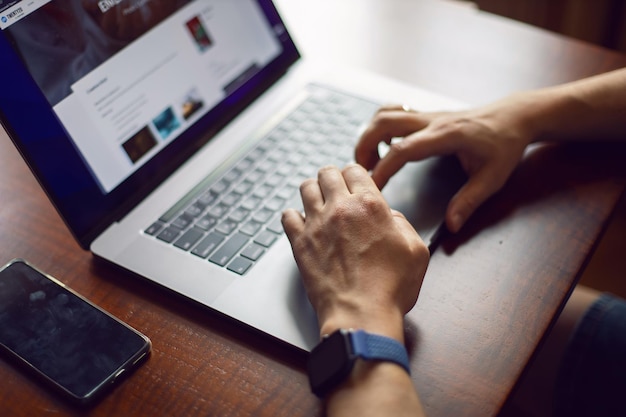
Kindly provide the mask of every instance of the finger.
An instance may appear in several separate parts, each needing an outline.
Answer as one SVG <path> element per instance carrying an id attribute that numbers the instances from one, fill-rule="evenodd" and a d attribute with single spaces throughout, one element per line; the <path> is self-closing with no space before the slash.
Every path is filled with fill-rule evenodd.
<path id="1" fill-rule="evenodd" d="M 369 174 L 361 165 L 355 164 L 350 164 L 344 168 L 342 172 L 345 182 L 350 193 L 354 194 L 366 192 L 375 192 L 379 193 L 379 190 Z"/>
<path id="2" fill-rule="evenodd" d="M 320 169 L 318 173 L 318 180 L 322 195 L 325 202 L 333 201 L 343 196 L 347 196 L 349 193 L 345 180 L 340 170 L 334 166 L 328 166 Z"/>
<path id="3" fill-rule="evenodd" d="M 324 200 L 318 181 L 315 179 L 307 179 L 301 183 L 300 188 L 300 192 L 302 200 L 303 206 L 304 211 L 307 216 L 319 211 L 323 206 Z"/>
<path id="4" fill-rule="evenodd" d="M 389 111 L 399 111 L 412 112 L 416 112 L 418 111 L 405 104 L 384 104 L 379 108 L 378 112 Z"/>
<path id="5" fill-rule="evenodd" d="M 447 115 L 451 113 L 450 111 L 420 111 L 414 108 L 407 104 L 385 104 L 380 107 L 377 113 L 380 113 L 386 111 L 401 111 L 409 113 L 413 113 L 414 115 L 419 114 L 420 117 L 427 117 L 431 121 L 441 116 Z"/>
<path id="6" fill-rule="evenodd" d="M 455 139 L 455 135 L 444 132 L 434 131 L 430 126 L 427 128 L 409 135 L 403 140 L 392 143 L 385 157 L 381 159 L 372 171 L 372 177 L 378 187 L 382 189 L 392 176 L 402 168 L 408 161 L 419 161 L 433 156 L 453 154 L 458 150 L 460 142 Z"/>
<path id="7" fill-rule="evenodd" d="M 355 149 L 355 161 L 369 170 L 373 168 L 379 160 L 378 147 L 380 143 L 390 143 L 392 138 L 397 137 L 403 137 L 417 130 L 420 130 L 427 126 L 430 121 L 430 117 L 426 113 L 408 112 L 401 109 L 395 110 L 380 110 L 373 118 L 369 125 L 360 137 Z"/>
<path id="8" fill-rule="evenodd" d="M 470 216 L 492 195 L 500 189 L 502 185 L 493 180 L 493 175 L 487 171 L 483 171 L 471 177 L 466 184 L 462 186 L 456 194 L 452 198 L 448 206 L 446 213 L 446 224 L 449 230 L 454 233 L 458 232 L 467 221 Z"/>
<path id="9" fill-rule="evenodd" d="M 396 223 L 400 230 L 406 238 L 411 239 L 418 239 L 419 242 L 423 243 L 421 236 L 417 232 L 413 226 L 406 218 L 402 213 L 396 210 L 391 209 L 391 213 Z"/>
<path id="10" fill-rule="evenodd" d="M 301 213 L 294 209 L 287 209 L 282 213 L 281 222 L 284 230 L 290 242 L 303 232 L 305 220 Z"/>
<path id="11" fill-rule="evenodd" d="M 394 137 L 402 137 L 422 128 L 427 125 L 427 122 L 421 122 L 416 113 L 404 111 L 401 106 L 397 108 L 393 107 L 389 107 L 379 110 L 361 136 L 355 150 L 355 160 L 369 170 L 373 168 L 379 159 L 378 147 L 380 143 L 385 143 L 389 144 Z"/>

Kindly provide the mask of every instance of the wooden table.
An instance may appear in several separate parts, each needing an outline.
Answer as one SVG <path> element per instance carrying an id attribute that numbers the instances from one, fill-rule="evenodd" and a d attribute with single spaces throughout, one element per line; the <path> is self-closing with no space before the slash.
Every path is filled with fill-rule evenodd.
<path id="1" fill-rule="evenodd" d="M 414 380 L 429 416 L 496 416 L 589 258 L 626 184 L 625 147 L 613 145 L 594 150 L 584 145 L 570 146 L 543 146 L 533 150 L 502 191 L 479 210 L 461 234 L 447 238 L 434 253 L 418 303 L 407 319 Z M 99 261 L 78 247 L 11 144 L 3 135 L 0 139 L 0 261 L 24 257 L 149 336 L 155 345 L 150 360 L 92 409 L 80 410 L 66 405 L 5 361 L 0 361 L 0 416 L 82 415 L 99 416 L 318 416 L 323 408 L 310 392 L 304 371 L 305 355 L 275 344 L 204 309 Z M 514 91 L 569 81 L 626 65 L 626 57 L 444 1 L 390 0 L 279 0 L 278 4 L 305 55 L 368 68 L 473 104 L 485 103 Z"/>

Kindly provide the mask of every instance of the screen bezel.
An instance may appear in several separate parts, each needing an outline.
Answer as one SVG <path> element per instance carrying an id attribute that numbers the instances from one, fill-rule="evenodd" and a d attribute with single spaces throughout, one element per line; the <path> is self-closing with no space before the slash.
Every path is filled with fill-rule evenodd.
<path id="1" fill-rule="evenodd" d="M 274 5 L 271 0 L 257 0 L 271 26 L 285 28 L 278 37 L 282 48 L 282 53 L 213 109 L 131 176 L 109 193 L 104 194 L 40 89 L 29 74 L 22 60 L 13 47 L 6 33 L 0 31 L 0 52 L 2 72 L 4 76 L 3 92 L 0 96 L 0 122 L 77 241 L 84 249 L 88 249 L 91 242 L 113 222 L 121 218 L 194 153 L 205 144 L 231 120 L 265 91 L 299 59 L 300 55 Z"/>

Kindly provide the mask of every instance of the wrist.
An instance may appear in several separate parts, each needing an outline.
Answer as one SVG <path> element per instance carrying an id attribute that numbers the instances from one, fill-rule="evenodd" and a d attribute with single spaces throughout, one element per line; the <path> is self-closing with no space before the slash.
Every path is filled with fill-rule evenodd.
<path id="1" fill-rule="evenodd" d="M 531 139 L 531 143 L 545 141 L 559 141 L 564 139 L 574 139 L 585 134 L 588 129 L 589 114 L 591 113 L 586 105 L 582 102 L 572 93 L 568 85 L 548 88 L 540 90 L 518 93 L 521 100 L 519 123 L 524 128 Z"/>
<path id="2" fill-rule="evenodd" d="M 404 344 L 404 316 L 400 311 L 395 308 L 370 308 L 366 310 L 362 309 L 336 309 L 331 313 L 327 313 L 320 317 L 320 336 L 323 337 L 331 334 L 340 329 L 358 329 L 392 338 Z"/>
<path id="3" fill-rule="evenodd" d="M 508 105 L 503 106 L 508 113 L 508 121 L 510 130 L 518 133 L 515 136 L 519 139 L 522 149 L 531 144 L 545 139 L 552 129 L 551 113 L 555 111 L 553 100 L 553 93 L 546 90 L 533 90 L 514 93 L 508 97 L 504 99 L 504 103 L 508 102 Z"/>
<path id="4" fill-rule="evenodd" d="M 324 398 L 346 384 L 354 373 L 355 364 L 357 368 L 360 361 L 383 363 L 392 363 L 396 367 L 401 368 L 406 375 L 410 375 L 410 362 L 405 346 L 398 341 L 392 338 L 359 330 L 340 329 L 325 338 L 311 351 L 307 367 L 311 389 L 317 396 Z"/>

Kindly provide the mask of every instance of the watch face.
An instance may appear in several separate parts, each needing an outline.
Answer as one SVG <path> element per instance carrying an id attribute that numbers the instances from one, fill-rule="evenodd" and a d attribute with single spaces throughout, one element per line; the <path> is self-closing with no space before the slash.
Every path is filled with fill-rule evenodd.
<path id="1" fill-rule="evenodd" d="M 354 361 L 349 333 L 345 331 L 338 331 L 322 341 L 311 353 L 308 364 L 308 371 L 311 387 L 314 393 L 320 396 L 324 395 L 331 389 L 343 381 L 350 372 L 353 366 Z"/>

